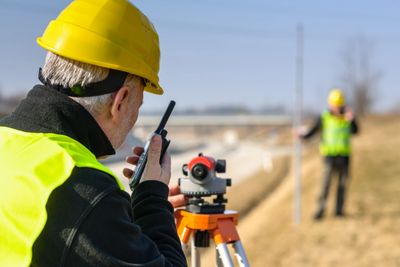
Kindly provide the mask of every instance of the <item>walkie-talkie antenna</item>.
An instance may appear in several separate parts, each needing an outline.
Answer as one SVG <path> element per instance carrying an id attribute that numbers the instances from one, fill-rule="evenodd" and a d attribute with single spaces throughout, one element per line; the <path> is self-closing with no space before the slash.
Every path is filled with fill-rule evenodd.
<path id="1" fill-rule="evenodd" d="M 154 133 L 161 134 L 161 132 L 165 127 L 166 124 L 173 109 L 175 105 L 175 101 L 171 100 L 168 106 L 166 111 L 163 116 L 159 124 L 159 125 Z"/>

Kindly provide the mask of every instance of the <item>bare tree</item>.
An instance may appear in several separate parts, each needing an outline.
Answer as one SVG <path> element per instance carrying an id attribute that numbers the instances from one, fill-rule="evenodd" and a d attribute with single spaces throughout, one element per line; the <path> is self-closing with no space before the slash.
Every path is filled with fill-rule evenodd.
<path id="1" fill-rule="evenodd" d="M 374 67 L 373 58 L 373 42 L 362 35 L 351 40 L 346 44 L 341 52 L 340 57 L 343 65 L 342 70 L 341 79 L 345 86 L 347 92 L 350 93 L 350 98 L 356 114 L 360 116 L 371 112 L 377 96 L 377 89 L 378 83 L 381 77 L 381 73 Z"/>

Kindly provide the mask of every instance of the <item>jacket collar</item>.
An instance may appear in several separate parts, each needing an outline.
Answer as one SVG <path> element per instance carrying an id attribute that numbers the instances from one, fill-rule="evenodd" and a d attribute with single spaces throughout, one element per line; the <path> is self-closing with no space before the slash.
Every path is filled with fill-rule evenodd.
<path id="1" fill-rule="evenodd" d="M 86 147 L 98 158 L 103 156 L 115 154 L 115 151 L 106 135 L 88 111 L 82 106 L 67 96 L 53 89 L 40 85 L 35 85 L 27 96 L 10 116 L 2 120 L 0 124 L 20 130 L 30 132 L 54 133 L 69 136 L 82 144 Z"/>

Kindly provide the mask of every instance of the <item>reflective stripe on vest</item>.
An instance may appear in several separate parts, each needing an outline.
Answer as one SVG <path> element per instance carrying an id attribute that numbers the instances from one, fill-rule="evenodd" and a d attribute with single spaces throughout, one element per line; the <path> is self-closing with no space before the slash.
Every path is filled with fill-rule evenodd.
<path id="1" fill-rule="evenodd" d="M 95 157 L 88 149 L 78 142 L 64 135 L 36 133 L 29 133 L 5 127 L 0 127 L 0 266 L 29 266 L 32 258 L 32 246 L 44 227 L 47 219 L 46 204 L 52 191 L 65 182 L 69 177 L 74 167 L 90 167 L 107 173 L 114 177 L 122 191 L 124 186 L 111 171 L 97 161 Z"/>
<path id="2" fill-rule="evenodd" d="M 320 147 L 320 151 L 322 155 L 329 156 L 347 156 L 351 153 L 350 138 L 350 127 L 351 123 L 342 118 L 332 115 L 328 110 L 322 114 L 322 135 Z"/>

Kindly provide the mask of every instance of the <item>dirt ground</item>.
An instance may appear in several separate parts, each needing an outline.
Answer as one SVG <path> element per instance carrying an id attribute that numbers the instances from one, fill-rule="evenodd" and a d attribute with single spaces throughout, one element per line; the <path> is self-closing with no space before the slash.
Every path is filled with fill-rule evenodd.
<path id="1" fill-rule="evenodd" d="M 305 153 L 302 172 L 302 219 L 299 225 L 293 224 L 293 175 L 290 171 L 273 192 L 266 191 L 258 199 L 250 198 L 254 208 L 240 219 L 238 230 L 245 248 L 251 266 L 298 266 L 345 267 L 400 266 L 400 117 L 387 116 L 383 117 L 370 117 L 359 122 L 361 129 L 360 135 L 353 140 L 352 177 L 349 186 L 346 209 L 347 217 L 337 218 L 333 216 L 336 184 L 332 184 L 326 214 L 323 220 L 316 222 L 312 218 L 321 181 L 322 163 L 315 144 L 309 145 Z M 267 186 L 267 179 L 254 178 L 241 187 L 242 192 L 252 192 L 255 188 Z M 246 194 L 231 194 L 229 196 L 233 203 L 246 202 Z M 203 266 L 210 266 L 204 262 L 213 262 L 212 256 L 204 254 Z M 241 203 L 242 207 L 246 207 L 246 203 Z"/>

